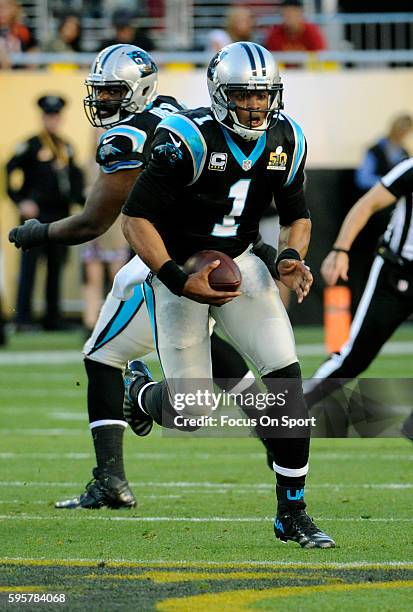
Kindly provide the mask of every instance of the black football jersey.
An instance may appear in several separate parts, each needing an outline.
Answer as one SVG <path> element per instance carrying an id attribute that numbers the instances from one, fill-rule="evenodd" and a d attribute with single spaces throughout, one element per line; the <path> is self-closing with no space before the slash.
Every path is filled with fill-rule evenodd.
<path id="1" fill-rule="evenodd" d="M 148 109 L 140 113 L 131 115 L 126 119 L 102 134 L 99 140 L 96 155 L 96 160 L 104 173 L 113 173 L 125 169 L 139 168 L 146 165 L 150 157 L 151 141 L 156 128 L 160 121 L 178 110 L 182 110 L 182 106 L 175 98 L 167 96 L 158 96 Z"/>
<path id="2" fill-rule="evenodd" d="M 276 124 L 255 141 L 246 142 L 215 120 L 210 108 L 200 108 L 169 116 L 158 125 L 152 145 L 152 159 L 131 192 L 123 210 L 126 215 L 146 218 L 156 225 L 170 255 L 180 264 L 195 252 L 204 249 L 217 249 L 233 257 L 242 253 L 257 237 L 259 223 L 264 211 L 274 198 L 282 225 L 289 225 L 296 219 L 309 217 L 303 193 L 304 167 L 306 156 L 306 142 L 300 126 L 285 114 L 281 114 Z"/>

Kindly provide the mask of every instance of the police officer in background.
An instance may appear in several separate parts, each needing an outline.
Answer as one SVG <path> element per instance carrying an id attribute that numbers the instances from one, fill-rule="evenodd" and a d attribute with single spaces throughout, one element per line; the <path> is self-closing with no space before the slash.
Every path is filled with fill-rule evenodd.
<path id="1" fill-rule="evenodd" d="M 59 132 L 62 121 L 62 111 L 66 103 L 62 96 L 46 95 L 38 99 L 37 104 L 41 110 L 41 119 L 42 127 L 40 132 L 17 146 L 14 156 L 7 162 L 7 188 L 9 196 L 18 206 L 21 222 L 34 218 L 44 223 L 49 223 L 68 216 L 71 203 L 83 203 L 83 191 L 84 183 L 82 171 L 75 164 L 71 145 L 60 136 Z M 42 255 L 47 258 L 46 310 L 43 322 L 44 329 L 49 330 L 62 328 L 59 311 L 60 285 L 61 274 L 68 247 L 54 243 L 47 244 L 22 253 L 17 303 L 17 329 L 29 328 L 32 324 L 32 298 L 37 262 Z"/>

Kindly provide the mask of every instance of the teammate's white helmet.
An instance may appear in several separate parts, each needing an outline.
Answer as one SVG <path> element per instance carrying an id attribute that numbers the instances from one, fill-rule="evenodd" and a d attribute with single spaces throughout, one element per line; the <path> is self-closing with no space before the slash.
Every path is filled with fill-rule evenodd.
<path id="1" fill-rule="evenodd" d="M 151 56 L 145 51 L 137 46 L 126 44 L 118 44 L 104 48 L 96 57 L 93 63 L 89 74 L 85 82 L 89 94 L 84 99 L 84 108 L 89 121 L 96 127 L 111 127 L 132 113 L 141 113 L 157 96 L 157 77 L 158 69 Z M 98 100 L 98 90 L 103 87 L 118 87 L 122 93 L 117 100 Z"/>
<path id="2" fill-rule="evenodd" d="M 207 79 L 212 111 L 217 121 L 246 140 L 255 140 L 277 120 L 279 110 L 283 108 L 282 101 L 282 93 L 283 87 L 279 73 L 278 66 L 270 52 L 259 44 L 248 42 L 237 42 L 229 45 L 220 50 L 210 61 L 207 72 Z M 240 90 L 250 90 L 269 91 L 269 104 L 266 110 L 267 116 L 263 124 L 257 128 L 243 126 L 239 121 L 236 112 L 236 105 L 228 99 L 231 92 Z"/>

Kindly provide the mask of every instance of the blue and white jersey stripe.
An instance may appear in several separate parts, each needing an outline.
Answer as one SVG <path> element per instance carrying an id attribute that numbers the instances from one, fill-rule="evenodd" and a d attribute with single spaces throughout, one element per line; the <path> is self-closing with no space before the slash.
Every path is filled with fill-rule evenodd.
<path id="1" fill-rule="evenodd" d="M 142 306 L 144 302 L 143 287 L 142 285 L 137 285 L 134 290 L 133 295 L 128 300 L 120 302 L 119 307 L 113 317 L 102 331 L 97 338 L 93 347 L 87 354 L 90 355 L 120 334 L 127 326 Z"/>
<path id="2" fill-rule="evenodd" d="M 105 166 L 103 164 L 101 167 L 103 173 L 107 174 L 114 173 L 120 170 L 125 169 L 132 169 L 141 167 L 143 164 L 143 162 L 138 160 L 123 160 L 121 161 L 112 163 Z"/>
<path id="3" fill-rule="evenodd" d="M 306 148 L 305 138 L 301 128 L 293 119 L 284 113 L 281 113 L 279 116 L 285 119 L 289 122 L 293 130 L 295 143 L 293 158 L 291 165 L 290 170 L 285 183 L 285 186 L 289 186 L 293 181 L 296 175 L 305 154 Z"/>
<path id="4" fill-rule="evenodd" d="M 191 156 L 193 164 L 193 179 L 189 184 L 191 185 L 198 179 L 202 172 L 205 163 L 207 152 L 207 146 L 204 138 L 201 132 L 195 124 L 191 120 L 184 116 L 180 115 L 171 115 L 160 122 L 157 129 L 162 128 L 172 132 L 184 142 Z"/>

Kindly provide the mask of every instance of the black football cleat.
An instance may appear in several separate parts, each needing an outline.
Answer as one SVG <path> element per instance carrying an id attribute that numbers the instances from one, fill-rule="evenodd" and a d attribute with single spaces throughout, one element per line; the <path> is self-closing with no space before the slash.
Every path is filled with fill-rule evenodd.
<path id="1" fill-rule="evenodd" d="M 113 509 L 132 508 L 136 506 L 136 500 L 129 486 L 128 482 L 117 477 L 103 472 L 99 472 L 98 468 L 93 468 L 93 478 L 86 486 L 85 492 L 78 497 L 61 501 L 55 502 L 55 508 L 62 509 L 93 509 L 108 508 Z"/>
<path id="2" fill-rule="evenodd" d="M 153 381 L 152 377 L 147 367 L 143 361 L 135 360 L 129 362 L 125 370 L 124 377 L 124 397 L 123 410 L 125 418 L 134 433 L 139 436 L 146 436 L 151 432 L 153 425 L 153 420 L 151 416 L 144 413 L 139 406 L 137 399 L 137 394 L 142 386 Z"/>
<path id="3" fill-rule="evenodd" d="M 280 539 L 284 544 L 291 540 L 297 542 L 303 548 L 334 548 L 335 544 L 334 540 L 318 528 L 304 510 L 300 510 L 297 512 L 285 512 L 281 514 L 277 514 L 274 524 L 274 530 L 276 538 Z"/>

